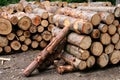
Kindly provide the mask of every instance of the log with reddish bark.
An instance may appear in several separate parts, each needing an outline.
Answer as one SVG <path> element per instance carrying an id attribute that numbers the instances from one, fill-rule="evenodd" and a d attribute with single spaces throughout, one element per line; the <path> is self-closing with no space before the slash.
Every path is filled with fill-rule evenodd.
<path id="1" fill-rule="evenodd" d="M 70 53 L 64 52 L 61 57 L 63 58 L 61 59 L 63 59 L 69 64 L 75 67 L 75 69 L 83 70 L 86 69 L 87 66 L 85 61 L 83 61 L 75 57 L 74 56 L 69 54 Z"/>
<path id="2" fill-rule="evenodd" d="M 11 33 L 12 29 L 12 25 L 9 20 L 6 19 L 1 17 L 0 20 L 0 26 L 1 24 L 0 31 L 1 36 L 2 35 L 6 35 L 10 33 Z"/>
<path id="3" fill-rule="evenodd" d="M 98 29 L 93 29 L 92 34 L 91 32 L 91 36 L 93 39 L 97 39 L 100 38 L 100 30 Z"/>
<path id="4" fill-rule="evenodd" d="M 56 14 L 55 16 L 54 14 L 53 20 L 54 24 L 55 22 L 57 26 L 62 27 L 63 27 L 63 22 L 64 24 L 66 20 L 69 20 L 70 22 L 70 26 L 71 28 L 70 29 L 78 33 L 90 34 L 88 33 L 92 32 L 93 28 L 93 27 L 91 23 L 86 21 L 82 19 L 78 19 L 67 16 L 58 14 Z"/>
<path id="5" fill-rule="evenodd" d="M 118 50 L 114 50 L 110 55 L 110 62 L 113 64 L 117 64 L 120 60 L 120 51 Z"/>
<path id="6" fill-rule="evenodd" d="M 69 20 L 67 21 L 64 23 L 63 23 L 65 27 L 63 29 L 59 34 L 60 35 L 58 35 L 54 38 L 52 40 L 46 47 L 47 48 L 45 48 L 39 53 L 39 57 L 38 55 L 34 60 L 23 72 L 24 75 L 26 76 L 30 76 L 31 73 L 37 68 L 38 68 L 39 65 L 43 64 L 43 63 L 47 56 L 51 53 L 51 55 L 53 51 L 58 44 L 64 39 L 68 32 L 70 28 L 70 24 Z"/>
<path id="7" fill-rule="evenodd" d="M 114 45 L 112 44 L 110 44 L 106 46 L 105 49 L 105 53 L 108 54 L 112 53 L 114 50 Z"/>
<path id="8" fill-rule="evenodd" d="M 87 60 L 90 55 L 89 51 L 88 50 L 84 50 L 80 48 L 73 45 L 67 44 L 66 48 L 67 52 L 68 52 L 73 55 L 77 58 L 81 59 L 82 60 Z"/>
<path id="9" fill-rule="evenodd" d="M 70 33 L 67 38 L 67 40 L 68 42 L 77 46 L 83 49 L 88 49 L 91 45 L 92 41 L 90 36 L 82 35 L 81 35 L 74 33 Z"/>
<path id="10" fill-rule="evenodd" d="M 69 15 L 69 16 L 81 19 L 86 20 L 90 22 L 94 25 L 98 25 L 100 23 L 101 19 L 98 13 L 97 12 L 89 11 L 83 11 L 75 9 L 70 8 L 68 7 L 64 7 L 66 8 L 62 8 L 58 9 L 56 13 L 59 14 Z"/>
<path id="11" fill-rule="evenodd" d="M 115 17 L 120 17 L 119 13 L 120 15 L 120 8 L 118 7 L 96 7 L 84 6 L 80 6 L 76 9 L 81 10 L 88 10 L 100 12 L 106 12 L 113 13 Z"/>
<path id="12" fill-rule="evenodd" d="M 103 52 L 103 45 L 99 42 L 93 42 L 91 46 L 91 50 L 90 48 L 92 54 L 95 56 L 100 56 Z"/>
<path id="13" fill-rule="evenodd" d="M 109 60 L 109 56 L 107 54 L 103 53 L 101 53 L 103 54 L 99 56 L 97 60 L 98 65 L 102 68 L 108 65 Z"/>

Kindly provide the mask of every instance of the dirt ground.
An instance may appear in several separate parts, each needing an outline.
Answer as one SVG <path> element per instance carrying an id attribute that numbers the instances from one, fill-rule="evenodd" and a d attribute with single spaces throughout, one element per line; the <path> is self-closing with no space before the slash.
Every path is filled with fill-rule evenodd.
<path id="1" fill-rule="evenodd" d="M 87 70 L 83 72 L 76 72 L 68 73 L 61 75 L 57 73 L 55 69 L 46 70 L 46 71 L 39 73 L 37 70 L 33 72 L 32 76 L 30 77 L 25 77 L 22 75 L 22 71 L 26 66 L 30 64 L 31 60 L 32 61 L 39 51 L 37 50 L 35 51 L 30 51 L 22 53 L 15 54 L 9 55 L 5 56 L 7 55 L 0 56 L 3 57 L 9 58 L 12 60 L 10 61 L 6 61 L 5 60 L 4 65 L 1 65 L 0 63 L 0 80 L 120 80 L 120 62 L 118 65 L 112 66 L 108 66 L 107 68 L 101 69 L 96 68 L 89 70 Z"/>

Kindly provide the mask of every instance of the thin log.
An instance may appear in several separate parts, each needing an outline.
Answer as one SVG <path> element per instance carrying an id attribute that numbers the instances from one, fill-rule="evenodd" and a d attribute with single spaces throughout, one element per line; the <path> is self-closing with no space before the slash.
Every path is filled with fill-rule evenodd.
<path id="1" fill-rule="evenodd" d="M 38 41 L 39 43 L 42 39 L 41 35 L 37 34 L 35 35 L 31 38 L 34 38 L 32 39 Z"/>
<path id="2" fill-rule="evenodd" d="M 27 4 L 29 5 L 27 5 L 24 7 L 25 13 L 32 13 L 33 9 L 31 6 L 32 5 Z"/>
<path id="3" fill-rule="evenodd" d="M 41 26 L 45 27 L 49 26 L 47 25 L 49 24 L 47 20 L 42 20 L 41 22 Z"/>
<path id="4" fill-rule="evenodd" d="M 103 45 L 99 42 L 93 42 L 90 49 L 93 55 L 98 56 L 100 56 L 102 54 L 103 50 Z"/>
<path id="5" fill-rule="evenodd" d="M 37 31 L 37 27 L 33 25 L 29 28 L 30 33 L 36 33 Z"/>
<path id="6" fill-rule="evenodd" d="M 100 38 L 100 33 L 99 29 L 93 29 L 92 34 L 91 32 L 91 36 L 93 39 L 97 39 Z"/>
<path id="7" fill-rule="evenodd" d="M 42 40 L 39 44 L 39 45 L 41 48 L 45 48 L 48 44 L 46 41 Z"/>
<path id="8" fill-rule="evenodd" d="M 26 45 L 30 45 L 32 41 L 31 40 L 30 38 L 26 38 L 24 42 Z"/>
<path id="9" fill-rule="evenodd" d="M 37 41 L 32 41 L 31 46 L 33 49 L 37 48 L 39 44 Z"/>
<path id="10" fill-rule="evenodd" d="M 23 37 L 24 36 L 27 38 L 29 38 L 31 35 L 29 31 L 24 31 L 23 33 Z"/>
<path id="11" fill-rule="evenodd" d="M 102 33 L 106 33 L 108 29 L 108 26 L 106 24 L 100 23 L 98 27 L 98 28 Z"/>
<path id="12" fill-rule="evenodd" d="M 118 33 L 115 33 L 111 38 L 113 44 L 115 44 L 119 41 L 120 37 Z"/>
<path id="13" fill-rule="evenodd" d="M 18 12 L 22 12 L 24 9 L 23 4 L 19 3 L 17 5 L 16 3 L 15 10 Z"/>
<path id="14" fill-rule="evenodd" d="M 114 20 L 113 23 L 113 25 L 118 26 L 119 25 L 119 21 L 118 20 Z"/>
<path id="15" fill-rule="evenodd" d="M 120 25 L 119 26 L 118 24 L 117 31 L 120 36 Z"/>
<path id="16" fill-rule="evenodd" d="M 73 55 L 77 58 L 81 59 L 82 60 L 87 60 L 90 55 L 89 51 L 88 50 L 84 50 L 80 48 L 73 45 L 68 44 L 66 47 L 67 52 L 68 52 Z"/>
<path id="17" fill-rule="evenodd" d="M 21 46 L 21 50 L 25 52 L 26 51 L 28 50 L 28 46 L 24 44 L 22 45 Z"/>
<path id="18" fill-rule="evenodd" d="M 4 50 L 6 53 L 10 53 L 12 51 L 10 46 L 6 46 L 5 45 Z"/>
<path id="19" fill-rule="evenodd" d="M 44 31 L 41 36 L 42 36 L 43 40 L 48 41 L 50 41 L 52 38 L 52 34 L 48 31 Z"/>
<path id="20" fill-rule="evenodd" d="M 110 35 L 114 35 L 115 34 L 117 29 L 115 25 L 112 24 L 108 26 L 108 32 Z"/>
<path id="21" fill-rule="evenodd" d="M 19 50 L 20 50 L 21 45 L 19 41 L 15 40 L 13 40 L 10 44 L 11 48 L 16 51 Z"/>
<path id="22" fill-rule="evenodd" d="M 81 35 L 74 33 L 70 33 L 67 38 L 67 40 L 68 42 L 77 46 L 83 49 L 88 49 L 90 46 L 92 41 L 90 37 L 89 36 Z"/>
<path id="23" fill-rule="evenodd" d="M 111 38 L 109 34 L 107 33 L 102 33 L 100 39 L 100 40 L 103 45 L 107 45 L 111 43 Z"/>
<path id="24" fill-rule="evenodd" d="M 88 68 L 90 68 L 94 66 L 95 64 L 95 57 L 94 56 L 90 56 L 87 60 L 86 63 Z"/>
<path id="25" fill-rule="evenodd" d="M 3 52 L 3 48 L 1 46 L 0 49 L 0 54 Z"/>
<path id="26" fill-rule="evenodd" d="M 18 35 L 16 36 L 22 36 L 23 34 L 23 30 L 17 30 L 16 34 Z"/>
<path id="27" fill-rule="evenodd" d="M 44 31 L 44 27 L 40 25 L 40 26 L 37 27 L 37 31 L 40 33 L 42 33 Z"/>
<path id="28" fill-rule="evenodd" d="M 16 16 L 12 16 L 10 19 L 10 21 L 13 25 L 17 25 L 18 21 L 18 17 Z"/>
<path id="29" fill-rule="evenodd" d="M 56 26 L 53 24 L 49 24 L 47 28 L 49 30 L 47 31 L 52 31 L 52 29 Z"/>
<path id="30" fill-rule="evenodd" d="M 8 40 L 6 37 L 0 36 L 0 47 L 4 47 L 7 46 L 9 41 Z"/>
<path id="31" fill-rule="evenodd" d="M 115 45 L 115 49 L 120 49 L 120 39 Z"/>
<path id="32" fill-rule="evenodd" d="M 26 38 L 24 35 L 23 35 L 19 37 L 19 41 L 24 42 Z"/>
<path id="33" fill-rule="evenodd" d="M 14 40 L 15 36 L 16 36 L 15 33 L 11 33 L 7 35 L 7 39 L 10 40 Z"/>
<path id="34" fill-rule="evenodd" d="M 105 49 L 105 53 L 108 54 L 112 53 L 114 50 L 114 45 L 112 44 L 110 44 L 106 46 Z"/>
<path id="35" fill-rule="evenodd" d="M 98 65 L 102 68 L 106 66 L 107 66 L 107 65 L 109 61 L 109 56 L 106 54 L 104 53 L 100 56 L 99 57 L 97 60 Z"/>

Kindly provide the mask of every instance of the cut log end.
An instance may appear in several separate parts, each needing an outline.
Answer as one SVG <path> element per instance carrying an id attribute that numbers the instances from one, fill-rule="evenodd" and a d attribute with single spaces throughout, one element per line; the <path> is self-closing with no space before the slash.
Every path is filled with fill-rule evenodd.
<path id="1" fill-rule="evenodd" d="M 99 15 L 97 14 L 96 14 L 92 17 L 91 22 L 92 24 L 96 26 L 97 25 L 100 23 L 101 19 Z"/>
<path id="2" fill-rule="evenodd" d="M 28 46 L 24 44 L 21 46 L 21 50 L 25 52 L 26 51 L 28 50 Z"/>
<path id="3" fill-rule="evenodd" d="M 103 33 L 102 35 L 101 33 L 100 41 L 101 41 L 103 45 L 107 45 L 111 43 L 111 38 L 109 34 L 107 33 Z"/>
<path id="4" fill-rule="evenodd" d="M 99 24 L 98 28 L 102 33 L 106 33 L 108 29 L 108 26 L 105 24 L 101 24 L 103 23 Z"/>
<path id="5" fill-rule="evenodd" d="M 81 61 L 79 64 L 78 68 L 81 70 L 85 70 L 87 67 L 87 65 L 85 61 Z"/>
<path id="6" fill-rule="evenodd" d="M 108 32 L 110 35 L 114 35 L 115 34 L 117 29 L 116 26 L 111 24 L 111 25 L 108 26 Z"/>
<path id="7" fill-rule="evenodd" d="M 12 26 L 9 20 L 2 18 L 0 18 L 0 34 L 5 35 L 9 34 L 9 32 L 10 34 L 12 30 Z"/>
<path id="8" fill-rule="evenodd" d="M 20 50 L 21 45 L 19 41 L 15 40 L 16 41 L 12 41 L 10 45 L 12 49 L 16 51 L 19 50 Z"/>
<path id="9" fill-rule="evenodd" d="M 114 50 L 114 45 L 112 44 L 110 44 L 106 46 L 105 49 L 105 53 L 108 54 L 112 53 Z"/>
<path id="10" fill-rule="evenodd" d="M 95 57 L 94 56 L 90 56 L 87 60 L 86 63 L 88 68 L 90 68 L 94 66 L 95 62 Z"/>
<path id="11" fill-rule="evenodd" d="M 13 16 L 10 20 L 13 25 L 16 25 L 18 22 L 18 17 L 17 16 Z"/>
<path id="12" fill-rule="evenodd" d="M 102 54 L 103 50 L 103 45 L 99 42 L 93 42 L 93 44 L 91 46 L 91 50 L 92 54 L 96 56 L 100 56 Z"/>
<path id="13" fill-rule="evenodd" d="M 11 47 L 10 46 L 6 46 L 5 45 L 4 50 L 6 53 L 10 53 L 11 51 Z"/>

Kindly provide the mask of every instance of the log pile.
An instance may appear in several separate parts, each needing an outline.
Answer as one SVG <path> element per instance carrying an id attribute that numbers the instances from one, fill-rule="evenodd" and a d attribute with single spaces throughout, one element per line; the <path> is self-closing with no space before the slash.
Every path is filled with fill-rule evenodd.
<path id="1" fill-rule="evenodd" d="M 0 8 L 0 53 L 9 54 L 17 51 L 18 52 L 23 52 L 27 51 L 31 49 L 43 49 L 35 59 L 23 72 L 25 76 L 29 76 L 36 68 L 40 71 L 47 69 L 50 65 L 54 65 L 57 71 L 61 74 L 65 72 L 69 72 L 77 70 L 83 70 L 91 68 L 95 66 L 100 66 L 98 67 L 103 68 L 111 64 L 118 64 L 120 61 L 120 25 L 119 21 L 120 15 L 120 7 L 111 6 L 111 3 L 107 2 L 105 3 L 103 2 L 86 4 L 88 3 L 78 3 L 56 2 L 51 2 L 47 1 L 43 2 L 26 2 L 25 0 L 21 0 L 19 3 L 6 6 Z"/>

